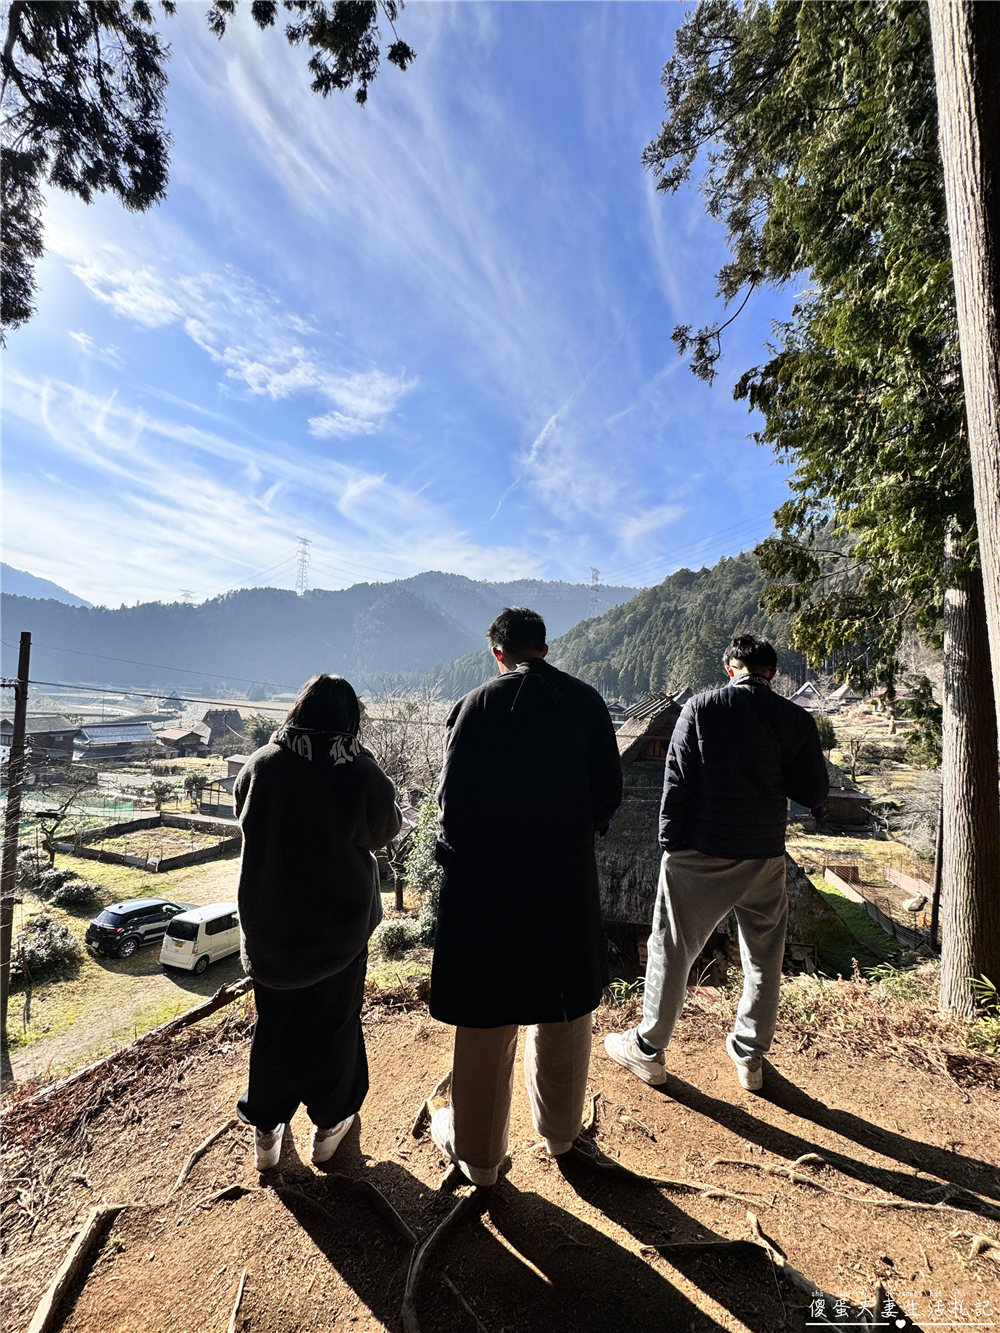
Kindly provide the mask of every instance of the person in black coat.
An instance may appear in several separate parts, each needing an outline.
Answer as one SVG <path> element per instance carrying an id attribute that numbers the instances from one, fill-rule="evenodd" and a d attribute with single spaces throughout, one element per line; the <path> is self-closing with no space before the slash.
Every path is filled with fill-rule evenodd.
<path id="1" fill-rule="evenodd" d="M 500 671 L 498 678 L 463 697 L 448 719 L 443 770 L 438 794 L 441 834 L 436 855 L 445 872 L 440 899 L 430 998 L 431 1015 L 457 1027 L 450 1104 L 433 1115 L 431 1129 L 434 1139 L 476 1184 L 492 1184 L 505 1153 L 518 1025 L 529 1025 L 524 1068 L 537 1129 L 553 1154 L 588 1151 L 575 1143 L 580 1133 L 590 1053 L 592 1014 L 608 981 L 607 947 L 601 919 L 594 836 L 605 831 L 622 797 L 622 776 L 613 723 L 598 692 L 547 664 L 544 620 L 529 609 L 507 608 L 489 627 L 489 641 Z"/>
<path id="2" fill-rule="evenodd" d="M 730 685 L 692 697 L 685 705 L 673 731 L 666 760 L 659 829 L 663 857 L 650 938 L 642 1020 L 634 1030 L 606 1035 L 605 1049 L 612 1058 L 652 1085 L 666 1081 L 664 1052 L 683 1004 L 690 969 L 721 920 L 735 909 L 744 977 L 743 993 L 727 1048 L 742 1087 L 755 1091 L 763 1085 L 762 1055 L 769 1049 L 776 1023 L 788 909 L 785 881 L 785 836 L 788 797 L 810 808 L 820 808 L 830 784 L 816 724 L 808 712 L 771 691 L 778 660 L 772 644 L 751 634 L 735 637 L 723 656 Z"/>
<path id="3" fill-rule="evenodd" d="M 368 1068 L 361 1023 L 368 940 L 383 916 L 375 852 L 398 834 L 402 821 L 393 784 L 359 742 L 360 706 L 353 687 L 343 677 L 320 674 L 305 683 L 283 726 L 247 762 L 235 782 L 235 802 L 243 836 L 238 895 L 244 968 L 253 979 L 257 1018 L 251 1046 L 248 1088 L 236 1107 L 241 1120 L 254 1126 L 255 1159 L 259 1170 L 277 1165 L 284 1127 L 302 1102 L 313 1122 L 312 1161 L 328 1161 L 342 1141 L 368 1091 Z"/>

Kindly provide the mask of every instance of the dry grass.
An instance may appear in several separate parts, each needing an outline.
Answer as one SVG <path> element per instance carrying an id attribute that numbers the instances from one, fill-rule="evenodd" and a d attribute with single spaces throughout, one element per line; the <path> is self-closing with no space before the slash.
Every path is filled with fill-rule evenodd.
<path id="1" fill-rule="evenodd" d="M 975 1086 L 1000 1091 L 1000 1059 L 992 1058 L 1000 1054 L 1000 1015 L 986 1014 L 974 1024 L 938 1013 L 940 966 L 936 960 L 911 969 L 876 968 L 867 978 L 857 973 L 850 979 L 834 981 L 805 975 L 788 980 L 782 985 L 778 1023 L 783 1042 L 802 1051 L 819 1041 L 849 1049 L 854 1053 L 895 1060 L 916 1069 L 944 1074 L 961 1087 Z M 707 1011 L 728 1023 L 734 1018 L 742 984 L 742 974 L 732 969 L 729 984 L 715 996 L 689 996 L 685 1006 Z M 631 996 L 625 1004 L 613 1007 L 614 1025 L 621 1027 L 638 1022 L 642 1009 L 641 996 Z"/>

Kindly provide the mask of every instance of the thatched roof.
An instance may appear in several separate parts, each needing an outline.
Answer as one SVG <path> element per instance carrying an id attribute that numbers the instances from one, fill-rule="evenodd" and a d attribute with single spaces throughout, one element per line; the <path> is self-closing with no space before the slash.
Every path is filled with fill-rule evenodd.
<path id="1" fill-rule="evenodd" d="M 681 710 L 675 696 L 661 694 L 646 696 L 626 712 L 626 720 L 616 733 L 619 754 L 623 765 L 640 760 L 651 741 L 660 740 L 665 748 Z M 663 755 L 657 755 L 658 759 L 662 768 Z"/>

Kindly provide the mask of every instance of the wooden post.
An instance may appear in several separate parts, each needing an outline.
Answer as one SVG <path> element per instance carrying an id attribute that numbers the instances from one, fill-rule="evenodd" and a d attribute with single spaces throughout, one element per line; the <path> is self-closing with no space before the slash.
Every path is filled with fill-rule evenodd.
<path id="1" fill-rule="evenodd" d="M 30 632 L 21 632 L 17 679 L 14 687 L 15 695 L 12 738 L 8 769 L 8 786 L 0 878 L 0 1036 L 5 1046 L 10 977 L 13 915 L 23 775 L 31 638 Z"/>
<path id="2" fill-rule="evenodd" d="M 942 790 L 939 808 L 937 827 L 933 879 L 932 904 L 930 936 L 931 948 L 940 952 L 939 934 L 940 903 L 942 879 L 942 852 L 943 830 L 943 790 Z"/>

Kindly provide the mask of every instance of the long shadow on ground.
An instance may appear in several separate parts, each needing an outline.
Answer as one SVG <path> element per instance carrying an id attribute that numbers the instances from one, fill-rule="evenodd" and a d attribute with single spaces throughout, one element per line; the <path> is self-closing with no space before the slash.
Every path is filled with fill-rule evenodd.
<path id="1" fill-rule="evenodd" d="M 994 1166 L 887 1131 L 850 1113 L 833 1110 L 805 1094 L 768 1065 L 766 1078 L 767 1100 L 880 1153 L 969 1190 L 1000 1197 L 1000 1176 Z M 754 1116 L 727 1101 L 714 1098 L 674 1075 L 669 1075 L 666 1083 L 655 1090 L 700 1114 L 705 1115 L 739 1137 L 791 1162 L 806 1153 L 815 1153 L 845 1175 L 913 1202 L 939 1203 L 941 1194 L 933 1195 L 933 1185 L 910 1172 L 897 1171 L 864 1162 L 809 1139 L 799 1137 Z M 979 1211 L 968 1197 L 960 1201 L 972 1212 Z"/>

